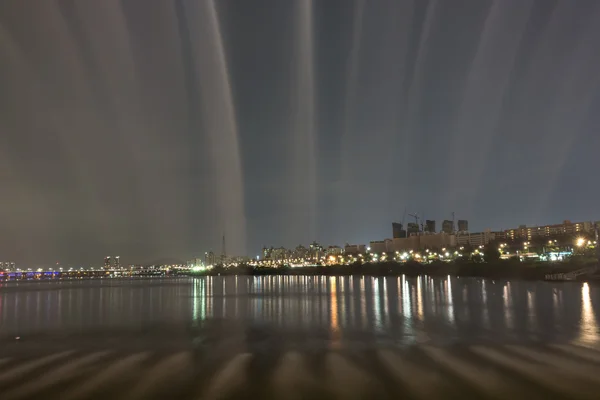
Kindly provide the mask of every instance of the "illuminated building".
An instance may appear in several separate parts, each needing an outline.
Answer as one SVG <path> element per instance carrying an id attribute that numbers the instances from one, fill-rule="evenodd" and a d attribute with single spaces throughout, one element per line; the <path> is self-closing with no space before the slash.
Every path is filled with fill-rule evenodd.
<path id="1" fill-rule="evenodd" d="M 120 256 L 116 256 L 113 261 L 114 265 L 114 269 L 120 269 L 121 265 L 120 267 Z"/>
<path id="2" fill-rule="evenodd" d="M 0 262 L 0 270 L 8 270 L 13 271 L 17 268 L 15 266 L 15 262 Z"/>
<path id="3" fill-rule="evenodd" d="M 593 222 L 581 222 L 573 223 L 566 219 L 562 224 L 528 227 L 526 225 L 522 225 L 515 229 L 506 230 L 506 238 L 514 240 L 517 239 L 521 239 L 530 240 L 535 237 L 542 237 L 566 235 L 575 235 L 579 233 L 593 233 Z"/>
<path id="4" fill-rule="evenodd" d="M 317 260 L 323 256 L 324 256 L 324 250 L 322 246 L 314 240 L 309 246 L 309 257 L 313 259 L 313 260 Z"/>
<path id="5" fill-rule="evenodd" d="M 359 254 L 365 254 L 366 252 L 366 246 L 364 245 L 354 245 L 346 244 L 344 248 L 345 255 L 346 254 L 352 255 Z"/>
<path id="6" fill-rule="evenodd" d="M 403 251 L 423 249 L 427 248 L 430 249 L 441 249 L 445 247 L 450 248 L 456 246 L 456 235 L 451 235 L 441 232 L 441 233 L 425 235 L 414 235 L 407 238 L 399 238 L 393 239 L 392 244 L 388 247 L 389 251 Z"/>
<path id="7" fill-rule="evenodd" d="M 370 244 L 370 252 L 376 254 L 380 254 L 390 252 L 394 251 L 393 250 L 393 240 L 391 239 L 384 239 L 386 240 L 375 241 L 371 241 Z"/>
<path id="8" fill-rule="evenodd" d="M 473 233 L 464 232 L 460 231 L 456 238 L 457 245 L 462 246 L 469 244 L 473 246 L 487 245 L 491 241 L 498 239 L 500 238 L 496 236 L 496 233 L 489 230 L 483 232 Z"/>
<path id="9" fill-rule="evenodd" d="M 272 250 L 273 252 L 273 247 L 269 248 L 268 249 L 265 245 L 262 250 L 263 255 L 263 259 L 269 259 L 271 258 Z"/>
<path id="10" fill-rule="evenodd" d="M 104 259 L 104 269 L 109 270 L 107 269 L 111 269 L 112 259 L 112 257 L 110 256 L 106 256 Z"/>
<path id="11" fill-rule="evenodd" d="M 213 266 L 217 264 L 217 259 L 215 254 L 211 251 L 205 253 L 205 258 L 204 265 L 207 266 Z"/>
<path id="12" fill-rule="evenodd" d="M 500 239 L 503 240 L 507 238 L 507 234 L 506 231 L 497 231 L 493 232 L 495 236 L 495 239 L 498 240 Z"/>
<path id="13" fill-rule="evenodd" d="M 288 259 L 290 255 L 290 253 L 287 249 L 283 247 L 278 247 L 280 248 L 274 248 L 271 253 L 271 259 L 275 261 L 283 261 Z"/>
<path id="14" fill-rule="evenodd" d="M 298 259 L 303 259 L 308 257 L 309 251 L 306 247 L 302 245 L 299 245 L 294 249 L 293 254 L 293 258 Z"/>
<path id="15" fill-rule="evenodd" d="M 329 256 L 335 256 L 343 254 L 344 250 L 341 247 L 337 246 L 329 246 L 326 251 L 326 255 Z"/>

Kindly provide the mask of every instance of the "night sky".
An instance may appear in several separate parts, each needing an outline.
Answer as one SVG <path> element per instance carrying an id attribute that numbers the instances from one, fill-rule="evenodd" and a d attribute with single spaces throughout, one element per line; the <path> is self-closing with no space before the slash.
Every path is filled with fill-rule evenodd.
<path id="1" fill-rule="evenodd" d="M 0 261 L 15 261 L 23 266 L 32 263 L 101 263 L 104 255 L 120 255 L 124 262 L 145 262 L 164 257 L 190 258 L 211 250 L 221 252 L 221 236 L 226 233 L 226 253 L 256 255 L 263 245 L 292 246 L 317 240 L 325 244 L 363 243 L 391 236 L 391 221 L 401 221 L 405 210 L 433 219 L 469 219 L 471 231 L 571 221 L 600 220 L 600 0 L 454 0 L 450 1 L 336 0 L 225 0 L 102 0 L 9 0 L 0 2 Z"/>

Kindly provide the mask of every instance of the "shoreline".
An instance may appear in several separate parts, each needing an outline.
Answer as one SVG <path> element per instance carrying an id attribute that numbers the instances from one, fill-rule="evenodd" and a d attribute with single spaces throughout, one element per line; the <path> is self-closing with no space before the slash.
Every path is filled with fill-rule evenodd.
<path id="1" fill-rule="evenodd" d="M 557 274 L 568 274 L 586 268 L 596 266 L 597 264 L 578 264 L 569 263 L 535 264 L 517 263 L 509 261 L 500 261 L 492 263 L 439 263 L 423 264 L 410 262 L 406 263 L 389 262 L 354 265 L 339 265 L 300 267 L 264 267 L 242 266 L 226 268 L 218 266 L 209 271 L 197 273 L 191 273 L 190 276 L 231 276 L 235 275 L 248 276 L 278 276 L 283 275 L 300 276 L 353 276 L 357 275 L 370 276 L 399 276 L 403 275 L 412 277 L 423 276 L 442 277 L 447 276 L 492 279 L 509 279 L 547 281 L 546 275 Z M 597 271 L 595 275 L 583 275 L 569 281 L 600 281 L 600 276 Z"/>
<path id="2" fill-rule="evenodd" d="M 401 276 L 414 277 L 420 276 L 469 278 L 559 282 L 564 281 L 583 281 L 600 283 L 600 270 L 597 263 L 577 263 L 567 262 L 545 263 L 526 263 L 501 260 L 490 263 L 458 262 L 436 262 L 428 264 L 413 262 L 402 263 L 394 262 L 386 262 L 344 265 L 338 265 L 291 267 L 287 266 L 271 267 L 259 267 L 247 265 L 226 268 L 219 266 L 200 272 L 184 272 L 161 275 L 105 276 L 91 276 L 71 277 L 14 279 L 0 280 L 0 284 L 10 284 L 48 282 L 74 282 L 83 280 L 102 281 L 152 280 L 161 279 L 173 279 L 189 277 L 216 276 L 354 276 L 393 277 Z M 571 279 L 546 279 L 548 275 L 568 274 L 595 266 L 598 270 L 594 273 L 581 275 Z"/>

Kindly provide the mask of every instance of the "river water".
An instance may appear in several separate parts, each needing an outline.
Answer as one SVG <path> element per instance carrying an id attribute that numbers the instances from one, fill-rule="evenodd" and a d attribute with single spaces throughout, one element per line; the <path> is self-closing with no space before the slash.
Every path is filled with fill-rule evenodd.
<path id="1" fill-rule="evenodd" d="M 399 344 L 492 341 L 496 342 L 537 341 L 569 342 L 593 345 L 600 343 L 600 287 L 586 283 L 559 283 L 516 281 L 494 281 L 482 279 L 411 277 L 311 277 L 289 276 L 247 277 L 234 277 L 74 280 L 0 283 L 0 338 L 67 332 L 71 334 L 135 330 L 164 332 L 215 326 L 230 333 L 250 327 L 280 332 L 289 337 L 315 337 L 332 344 L 348 342 L 361 343 L 385 342 Z"/>

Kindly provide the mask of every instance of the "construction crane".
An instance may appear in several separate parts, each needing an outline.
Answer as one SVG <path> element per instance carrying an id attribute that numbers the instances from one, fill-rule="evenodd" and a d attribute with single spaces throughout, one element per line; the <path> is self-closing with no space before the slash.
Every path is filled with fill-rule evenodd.
<path id="1" fill-rule="evenodd" d="M 455 212 L 452 212 L 452 228 L 451 232 L 454 233 L 455 231 Z"/>
<path id="2" fill-rule="evenodd" d="M 417 227 L 417 231 L 419 228 L 419 217 L 418 213 L 414 213 L 416 214 L 408 214 L 409 216 L 414 218 L 415 219 L 415 223 Z"/>

